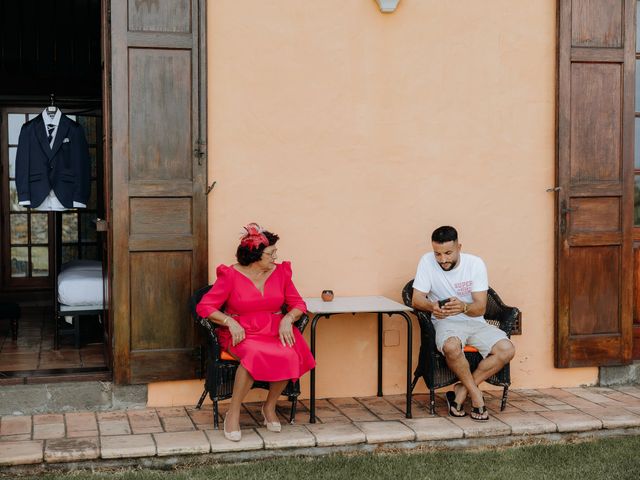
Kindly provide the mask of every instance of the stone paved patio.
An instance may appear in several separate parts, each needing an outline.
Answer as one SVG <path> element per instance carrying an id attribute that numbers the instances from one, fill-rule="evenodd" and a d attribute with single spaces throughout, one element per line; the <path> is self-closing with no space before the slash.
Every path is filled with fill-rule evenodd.
<path id="1" fill-rule="evenodd" d="M 0 465 L 8 466 L 91 461 L 100 462 L 148 457 L 172 457 L 186 455 L 209 454 L 225 455 L 261 451 L 263 456 L 280 454 L 284 451 L 321 454 L 336 449 L 378 447 L 382 445 L 410 448 L 421 444 L 456 448 L 474 446 L 473 442 L 488 439 L 493 443 L 507 444 L 525 437 L 533 438 L 582 432 L 595 435 L 610 434 L 640 434 L 640 386 L 628 386 L 610 388 L 558 388 L 510 391 L 508 407 L 499 413 L 500 391 L 487 391 L 484 396 L 492 418 L 486 423 L 475 422 L 468 418 L 452 418 L 447 416 L 443 393 L 438 396 L 435 416 L 428 415 L 427 407 L 428 395 L 416 394 L 413 400 L 413 419 L 406 419 L 402 411 L 405 398 L 401 395 L 380 397 L 324 399 L 317 402 L 318 424 L 309 424 L 307 401 L 300 401 L 295 425 L 285 425 L 290 402 L 283 401 L 278 405 L 284 430 L 279 434 L 270 433 L 260 426 L 260 403 L 245 404 L 241 418 L 243 437 L 241 442 L 236 443 L 225 440 L 221 431 L 214 431 L 211 406 L 197 411 L 192 407 L 150 408 L 139 410 L 10 416 L 0 417 Z"/>

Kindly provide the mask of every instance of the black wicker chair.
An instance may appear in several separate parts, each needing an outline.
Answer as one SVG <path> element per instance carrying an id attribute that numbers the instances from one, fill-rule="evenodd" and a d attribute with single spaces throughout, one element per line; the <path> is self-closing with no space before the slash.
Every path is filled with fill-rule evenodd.
<path id="1" fill-rule="evenodd" d="M 214 330 L 217 325 L 199 316 L 196 311 L 196 306 L 204 295 L 212 287 L 210 285 L 200 289 L 194 293 L 189 302 L 192 315 L 194 319 L 205 331 L 207 343 L 203 348 L 202 357 L 204 364 L 202 370 L 205 380 L 205 387 L 196 407 L 200 409 L 208 393 L 213 403 L 214 430 L 219 428 L 218 412 L 218 401 L 231 398 L 236 371 L 239 364 L 237 361 L 220 359 L 222 351 Z M 293 424 L 295 420 L 297 399 L 300 394 L 300 382 L 289 381 L 282 393 L 291 403 L 291 408 L 289 421 Z M 294 325 L 302 333 L 308 322 L 308 317 L 305 313 Z M 270 383 L 255 381 L 252 388 L 259 388 L 268 389 Z"/>
<path id="2" fill-rule="evenodd" d="M 449 368 L 444 357 L 437 349 L 435 343 L 435 330 L 431 320 L 430 312 L 413 310 L 418 319 L 421 331 L 421 345 L 418 362 L 411 387 L 412 392 L 420 377 L 423 378 L 430 392 L 430 413 L 435 415 L 435 390 L 456 383 L 458 380 L 456 376 Z M 519 308 L 506 306 L 494 290 L 489 287 L 487 306 L 484 318 L 490 323 L 503 330 L 509 338 L 512 330 L 520 314 Z M 501 403 L 501 411 L 505 409 L 510 381 L 510 364 L 507 364 L 498 372 L 486 381 L 491 384 L 504 387 Z M 465 351 L 465 355 L 469 363 L 471 371 L 475 370 L 482 359 L 481 355 L 477 352 Z M 403 301 L 408 306 L 412 306 L 413 279 L 405 285 L 402 293 Z"/>

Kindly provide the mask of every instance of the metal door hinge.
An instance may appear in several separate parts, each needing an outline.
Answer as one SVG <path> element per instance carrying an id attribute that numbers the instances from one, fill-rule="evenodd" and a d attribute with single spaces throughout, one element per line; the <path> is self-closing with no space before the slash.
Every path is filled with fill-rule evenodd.
<path id="1" fill-rule="evenodd" d="M 561 208 L 561 213 L 564 214 L 574 211 L 578 210 L 578 208 L 574 207 L 572 208 L 566 207 L 566 204 L 562 204 L 564 205 Z"/>
<path id="2" fill-rule="evenodd" d="M 198 146 L 194 149 L 194 154 L 198 159 L 198 165 L 202 166 L 202 160 L 204 156 L 205 158 L 206 152 L 206 143 L 201 141 L 198 141 L 196 145 Z"/>
<path id="3" fill-rule="evenodd" d="M 567 230 L 567 216 L 570 212 L 577 211 L 579 207 L 568 207 L 565 199 L 560 202 L 560 233 L 565 234 Z"/>

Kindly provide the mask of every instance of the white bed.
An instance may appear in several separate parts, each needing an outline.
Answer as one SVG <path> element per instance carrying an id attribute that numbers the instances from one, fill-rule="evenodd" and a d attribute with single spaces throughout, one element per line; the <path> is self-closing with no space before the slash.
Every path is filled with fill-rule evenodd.
<path id="1" fill-rule="evenodd" d="M 60 312 L 67 312 L 93 310 L 102 310 L 104 306 L 104 295 L 102 265 L 101 261 L 83 260 L 75 260 L 62 265 L 61 270 L 58 276 L 58 299 Z"/>
<path id="2" fill-rule="evenodd" d="M 54 350 L 59 349 L 59 335 L 74 334 L 76 348 L 80 348 L 80 316 L 98 315 L 98 320 L 102 325 L 102 319 L 104 307 L 104 295 L 102 262 L 87 260 L 75 260 L 62 265 L 57 280 L 57 302 L 56 323 L 54 341 Z M 71 327 L 63 329 L 58 319 L 64 319 Z"/>

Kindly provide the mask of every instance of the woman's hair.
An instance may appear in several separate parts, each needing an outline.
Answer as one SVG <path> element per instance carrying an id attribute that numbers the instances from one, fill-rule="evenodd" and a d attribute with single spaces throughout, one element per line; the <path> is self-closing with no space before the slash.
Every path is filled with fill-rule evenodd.
<path id="1" fill-rule="evenodd" d="M 252 249 L 247 245 L 240 244 L 237 249 L 236 256 L 238 263 L 243 266 L 247 266 L 260 260 L 263 252 L 267 246 L 273 246 L 279 239 L 278 235 L 265 230 L 262 232 L 270 244 L 266 245 L 262 244 Z"/>

